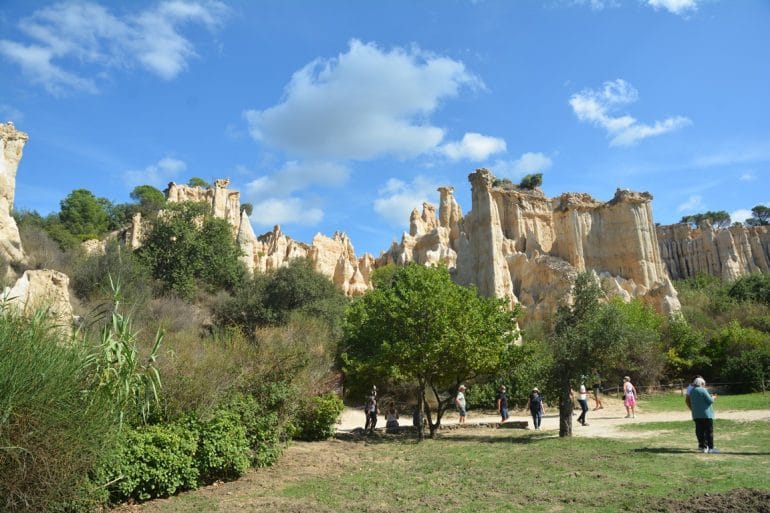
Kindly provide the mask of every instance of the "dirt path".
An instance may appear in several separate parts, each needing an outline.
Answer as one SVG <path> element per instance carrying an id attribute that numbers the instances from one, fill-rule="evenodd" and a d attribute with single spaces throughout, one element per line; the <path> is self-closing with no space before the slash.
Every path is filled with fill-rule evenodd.
<path id="1" fill-rule="evenodd" d="M 604 408 L 599 410 L 589 410 L 587 417 L 587 426 L 582 426 L 575 421 L 576 417 L 573 417 L 573 435 L 612 438 L 625 438 L 638 437 L 639 433 L 619 428 L 626 425 L 643 422 L 691 421 L 691 414 L 682 403 L 682 410 L 650 413 L 645 413 L 643 407 L 637 409 L 635 418 L 625 418 L 626 412 L 621 400 L 608 398 L 603 400 Z M 362 410 L 351 408 L 345 408 L 337 427 L 338 432 L 351 432 L 364 426 L 364 415 Z M 717 419 L 742 420 L 770 420 L 770 410 L 747 410 L 725 411 L 717 410 Z M 470 411 L 466 421 L 469 426 L 481 424 L 495 424 L 500 422 L 500 417 L 490 412 Z M 557 408 L 548 408 L 543 418 L 541 427 L 543 431 L 558 431 L 559 423 Z M 510 421 L 528 421 L 528 429 L 532 429 L 531 417 L 524 411 L 511 411 Z M 457 411 L 449 410 L 442 419 L 442 426 L 455 426 L 458 422 Z M 411 416 L 404 416 L 400 418 L 401 425 L 411 425 Z M 384 428 L 385 422 L 384 415 L 378 418 L 377 428 Z"/>

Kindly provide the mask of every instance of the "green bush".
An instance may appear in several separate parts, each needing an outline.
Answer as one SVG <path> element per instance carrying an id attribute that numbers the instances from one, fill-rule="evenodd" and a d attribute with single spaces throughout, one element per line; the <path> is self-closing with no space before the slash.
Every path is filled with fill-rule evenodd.
<path id="1" fill-rule="evenodd" d="M 763 348 L 744 352 L 738 355 L 728 358 L 722 373 L 723 380 L 727 381 L 730 385 L 730 390 L 739 393 L 746 393 L 766 390 L 770 382 L 770 348 Z"/>
<path id="2" fill-rule="evenodd" d="M 181 422 L 177 423 L 147 426 L 127 431 L 112 461 L 108 464 L 107 475 L 113 483 L 110 488 L 113 500 L 123 501 L 128 499 L 143 500 L 171 495 L 181 490 L 192 489 L 197 486 L 200 473 L 195 457 L 198 446 L 198 432 Z"/>
<path id="3" fill-rule="evenodd" d="M 322 396 L 313 397 L 303 405 L 303 407 L 298 414 L 295 438 L 308 441 L 322 440 L 331 437 L 335 432 L 335 425 L 344 407 L 342 400 L 338 398 L 335 394 L 329 393 Z"/>
<path id="4" fill-rule="evenodd" d="M 86 477 L 114 447 L 115 411 L 108 395 L 97 392 L 93 386 L 94 378 L 87 370 L 85 349 L 61 339 L 59 332 L 50 329 L 42 314 L 29 319 L 17 317 L 4 306 L 0 306 L 0 511 L 19 512 L 52 511 L 66 504 L 84 503 L 91 504 L 99 500 L 98 491 L 87 486 Z"/>
<path id="5" fill-rule="evenodd" d="M 250 450 L 245 429 L 237 413 L 221 410 L 211 419 L 203 422 L 192 420 L 188 421 L 192 430 L 198 430 L 198 446 L 196 454 L 196 460 L 201 482 L 212 482 L 220 479 L 225 480 L 235 479 L 245 474 L 250 465 Z"/>
<path id="6" fill-rule="evenodd" d="M 267 391 L 260 401 L 252 395 L 238 394 L 232 397 L 225 406 L 228 410 L 237 414 L 245 430 L 245 434 L 252 458 L 251 462 L 253 466 L 261 467 L 268 466 L 275 462 L 282 453 L 285 446 L 284 439 L 284 430 L 286 426 L 286 420 L 279 415 L 280 408 L 278 403 L 283 402 L 287 395 L 281 392 L 287 390 L 279 384 L 273 384 L 277 390 L 273 390 L 274 400 L 269 399 Z"/>
<path id="7" fill-rule="evenodd" d="M 752 301 L 761 303 L 770 306 L 770 273 L 755 273 L 749 275 L 743 276 L 736 280 L 730 288 L 728 293 L 730 297 L 742 301 Z"/>
<path id="8" fill-rule="evenodd" d="M 470 385 L 468 387 L 465 394 L 466 398 L 466 404 L 469 409 L 481 409 L 490 410 L 496 408 L 495 399 L 499 385 L 494 382 L 487 383 L 478 383 Z"/>

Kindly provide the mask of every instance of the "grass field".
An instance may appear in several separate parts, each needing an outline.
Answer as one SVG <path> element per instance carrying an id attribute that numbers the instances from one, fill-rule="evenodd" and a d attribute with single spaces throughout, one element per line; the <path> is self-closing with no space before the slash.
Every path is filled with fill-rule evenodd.
<path id="1" fill-rule="evenodd" d="M 770 392 L 766 393 L 757 393 L 737 395 L 718 395 L 715 405 L 717 412 L 721 411 L 736 410 L 770 410 Z M 641 406 L 647 412 L 675 411 L 685 408 L 684 395 L 678 391 L 676 392 L 671 392 L 651 394 L 644 394 L 640 396 Z"/>
<path id="2" fill-rule="evenodd" d="M 716 438 L 721 455 L 697 453 L 692 421 L 634 423 L 624 426 L 624 438 L 560 438 L 552 431 L 468 428 L 446 431 L 437 439 L 417 443 L 414 439 L 384 436 L 363 438 L 352 435 L 324 442 L 294 444 L 274 468 L 255 470 L 239 481 L 214 486 L 168 499 L 131 507 L 130 511 L 146 513 L 238 512 L 269 511 L 274 513 L 308 511 L 324 512 L 387 511 L 444 512 L 562 512 L 671 511 L 764 511 L 756 505 L 770 502 L 770 421 L 742 421 L 716 420 Z M 720 408 L 747 409 L 767 408 L 766 396 L 756 395 L 720 397 Z M 683 407 L 681 396 L 649 396 L 644 407 L 664 409 L 670 400 L 678 411 Z M 691 509 L 698 502 L 706 501 L 711 509 Z"/>

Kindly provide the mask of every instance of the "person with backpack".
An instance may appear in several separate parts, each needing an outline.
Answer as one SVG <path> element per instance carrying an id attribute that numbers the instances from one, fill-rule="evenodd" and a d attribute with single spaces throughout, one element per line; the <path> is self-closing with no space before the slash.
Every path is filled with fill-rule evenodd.
<path id="1" fill-rule="evenodd" d="M 540 430 L 541 423 L 545 408 L 543 400 L 538 388 L 534 387 L 528 399 L 527 407 L 530 411 L 533 420 L 534 430 Z"/>
<path id="2" fill-rule="evenodd" d="M 506 422 L 509 417 L 508 406 L 508 400 L 506 392 L 506 387 L 503 385 L 501 385 L 498 392 L 495 400 L 496 404 L 497 410 L 501 417 L 501 422 Z"/>

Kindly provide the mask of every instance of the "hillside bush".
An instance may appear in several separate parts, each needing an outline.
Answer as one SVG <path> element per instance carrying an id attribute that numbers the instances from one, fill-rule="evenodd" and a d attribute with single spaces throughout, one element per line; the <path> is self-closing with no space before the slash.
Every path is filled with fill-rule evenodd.
<path id="1" fill-rule="evenodd" d="M 190 419 L 187 428 L 198 433 L 198 444 L 195 457 L 201 483 L 209 483 L 219 480 L 228 480 L 235 479 L 245 474 L 250 465 L 251 453 L 246 435 L 246 429 L 237 414 L 221 408 L 211 419 L 203 421 Z"/>
<path id="2" fill-rule="evenodd" d="M 770 306 L 770 273 L 755 273 L 738 278 L 729 289 L 729 296 L 740 301 L 752 301 L 764 304 Z"/>
<path id="3" fill-rule="evenodd" d="M 110 483 L 111 498 L 115 501 L 140 500 L 167 496 L 183 490 L 196 488 L 200 474 L 195 458 L 199 434 L 186 423 L 171 423 L 146 426 L 126 431 L 121 443 L 107 467 L 106 473 Z"/>
<path id="4" fill-rule="evenodd" d="M 765 391 L 770 384 L 770 346 L 743 352 L 727 359 L 724 369 L 722 373 L 723 380 L 730 384 L 731 391 L 738 393 L 743 393 Z"/>
<path id="5" fill-rule="evenodd" d="M 258 467 L 269 466 L 275 462 L 284 450 L 288 437 L 286 430 L 291 424 L 289 419 L 281 415 L 282 405 L 291 395 L 289 388 L 280 383 L 265 384 L 265 389 L 259 391 L 257 396 L 240 393 L 233 395 L 223 407 L 227 410 L 237 415 L 245 429 L 245 434 L 251 453 L 251 465 Z"/>
<path id="6" fill-rule="evenodd" d="M 329 393 L 321 396 L 312 397 L 308 400 L 304 401 L 297 416 L 296 425 L 296 431 L 294 438 L 301 440 L 310 441 L 323 440 L 334 435 L 336 429 L 335 425 L 344 407 L 342 400 L 334 394 Z"/>
<path id="7" fill-rule="evenodd" d="M 67 504 L 91 505 L 100 499 L 97 488 L 88 486 L 87 476 L 112 449 L 115 439 L 116 412 L 109 397 L 94 387 L 94 378 L 86 364 L 86 348 L 62 339 L 58 332 L 50 329 L 44 316 L 39 314 L 30 319 L 20 318 L 3 306 L 0 310 L 0 510 L 11 512 L 30 512 L 53 511 Z"/>

